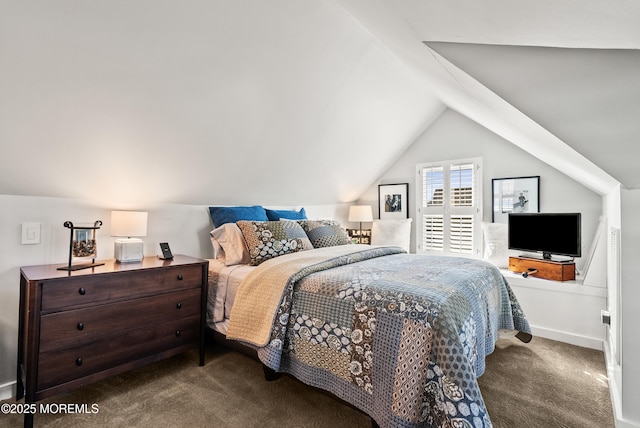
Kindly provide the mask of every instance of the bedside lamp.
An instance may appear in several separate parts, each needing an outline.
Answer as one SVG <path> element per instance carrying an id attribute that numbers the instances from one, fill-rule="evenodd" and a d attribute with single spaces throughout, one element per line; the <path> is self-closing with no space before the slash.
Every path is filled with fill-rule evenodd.
<path id="1" fill-rule="evenodd" d="M 372 209 L 370 205 L 354 205 L 350 207 L 349 212 L 348 221 L 353 222 L 360 222 L 360 233 L 359 237 L 361 243 L 362 241 L 362 222 L 369 222 L 373 221 Z"/>
<path id="2" fill-rule="evenodd" d="M 135 262 L 140 262 L 143 258 L 143 241 L 136 237 L 146 236 L 147 232 L 147 212 L 125 211 L 112 211 L 111 218 L 111 236 L 122 237 L 115 240 L 114 251 L 116 261 L 120 263 Z"/>

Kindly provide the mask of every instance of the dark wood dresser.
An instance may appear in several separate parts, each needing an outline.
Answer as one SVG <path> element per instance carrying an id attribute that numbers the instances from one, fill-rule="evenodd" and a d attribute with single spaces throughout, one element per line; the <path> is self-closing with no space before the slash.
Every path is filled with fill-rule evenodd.
<path id="1" fill-rule="evenodd" d="M 138 263 L 118 263 L 109 260 L 102 266 L 71 272 L 56 270 L 61 264 L 21 267 L 20 287 L 19 336 L 17 370 L 17 399 L 25 398 L 25 403 L 30 403 L 116 375 L 151 362 L 157 361 L 195 348 L 199 349 L 200 365 L 204 365 L 205 338 L 204 334 L 207 292 L 208 261 L 176 254 L 171 261 L 148 256 Z M 33 425 L 33 414 L 25 414 L 25 426 Z"/>

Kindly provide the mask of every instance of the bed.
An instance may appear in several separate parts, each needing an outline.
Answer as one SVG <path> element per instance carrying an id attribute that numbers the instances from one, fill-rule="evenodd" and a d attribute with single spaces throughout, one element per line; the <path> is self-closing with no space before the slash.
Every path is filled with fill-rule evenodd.
<path id="1" fill-rule="evenodd" d="M 491 427 L 477 380 L 485 371 L 485 357 L 492 352 L 500 329 L 517 331 L 522 341 L 531 339 L 528 322 L 506 280 L 494 266 L 479 260 L 463 258 L 409 254 L 399 247 L 351 244 L 335 222 L 310 222 L 305 220 L 253 221 L 226 223 L 211 232 L 215 258 L 210 261 L 207 327 L 255 350 L 263 364 L 274 371 L 288 373 L 304 383 L 327 391 L 366 413 L 381 427 Z M 243 239 L 249 254 L 233 249 Z"/>

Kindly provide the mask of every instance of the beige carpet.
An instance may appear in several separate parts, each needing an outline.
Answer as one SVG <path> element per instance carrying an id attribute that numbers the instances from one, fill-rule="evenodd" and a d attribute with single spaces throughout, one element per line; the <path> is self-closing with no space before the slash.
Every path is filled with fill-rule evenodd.
<path id="1" fill-rule="evenodd" d="M 271 382 L 264 381 L 261 365 L 240 353 L 211 347 L 207 353 L 206 366 L 197 366 L 197 353 L 192 352 L 144 367 L 122 375 L 38 403 L 72 404 L 77 403 L 96 404 L 99 412 L 86 414 L 36 414 L 35 427 L 243 427 L 371 427 L 369 418 L 349 407 L 288 377 Z M 571 427 L 598 428 L 614 427 L 603 353 L 535 337 L 530 344 L 523 344 L 516 339 L 501 339 L 495 352 L 488 358 L 486 373 L 480 379 L 480 385 L 495 428 Z M 19 427 L 22 423 L 22 416 L 0 414 L 0 427 Z M 12 399 L 1 403 L 13 403 Z"/>

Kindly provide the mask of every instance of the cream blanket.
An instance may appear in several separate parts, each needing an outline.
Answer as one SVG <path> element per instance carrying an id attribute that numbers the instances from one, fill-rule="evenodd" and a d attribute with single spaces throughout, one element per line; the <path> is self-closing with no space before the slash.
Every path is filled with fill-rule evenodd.
<path id="1" fill-rule="evenodd" d="M 298 279 L 297 273 L 302 272 L 307 268 L 327 261 L 337 257 L 357 253 L 363 250 L 372 249 L 371 245 L 357 244 L 321 248 L 290 254 L 274 258 L 262 263 L 245 278 L 238 289 L 233 307 L 230 315 L 227 338 L 244 342 L 262 347 L 268 344 L 276 313 L 288 284 Z"/>

